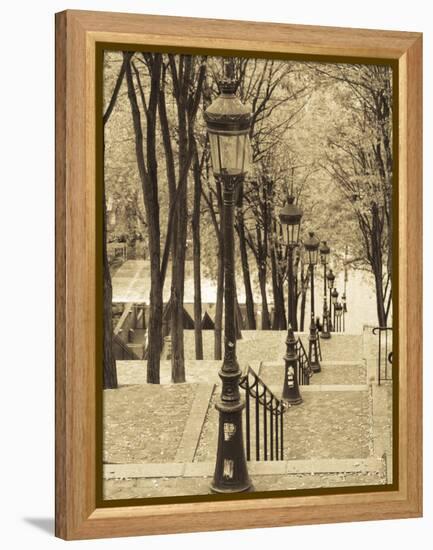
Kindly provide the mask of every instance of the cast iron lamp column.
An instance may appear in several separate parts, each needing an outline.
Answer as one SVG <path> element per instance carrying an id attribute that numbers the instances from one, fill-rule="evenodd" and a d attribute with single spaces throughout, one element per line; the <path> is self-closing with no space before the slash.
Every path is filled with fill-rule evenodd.
<path id="1" fill-rule="evenodd" d="M 347 300 L 345 291 L 341 297 L 342 303 L 342 320 L 343 324 L 342 329 L 344 333 L 345 331 L 345 315 L 347 312 Z"/>
<path id="2" fill-rule="evenodd" d="M 299 244 L 299 236 L 301 221 L 303 214 L 302 210 L 294 203 L 293 189 L 291 193 L 287 198 L 287 203 L 281 210 L 279 215 L 280 223 L 283 228 L 283 238 L 288 251 L 288 312 L 287 317 L 289 326 L 296 330 L 297 328 L 296 305 L 293 270 L 293 251 Z"/>
<path id="3" fill-rule="evenodd" d="M 331 333 L 334 329 L 332 321 L 332 292 L 334 284 L 335 279 L 335 275 L 333 273 L 332 269 L 328 270 L 327 278 L 329 293 L 329 329 Z"/>
<path id="4" fill-rule="evenodd" d="M 344 288 L 343 293 L 341 297 L 342 303 L 342 314 L 343 328 L 343 332 L 345 332 L 345 315 L 347 312 L 347 298 L 346 291 L 347 293 L 348 271 L 348 263 L 347 258 L 348 252 L 348 248 L 347 245 L 345 251 L 344 272 Z"/>
<path id="5" fill-rule="evenodd" d="M 321 368 L 319 360 L 318 347 L 318 333 L 315 321 L 314 287 L 314 268 L 317 263 L 318 258 L 319 240 L 315 237 L 314 232 L 309 232 L 309 238 L 304 243 L 304 248 L 308 255 L 308 260 L 310 273 L 311 291 L 311 318 L 309 340 L 309 359 L 311 368 L 314 374 L 315 373 L 321 372 Z"/>
<path id="6" fill-rule="evenodd" d="M 334 313 L 333 317 L 333 321 L 334 331 L 337 331 L 336 326 L 336 309 L 338 301 L 338 298 L 339 294 L 336 288 L 333 288 L 331 295 L 332 303 L 334 307 L 333 308 Z"/>
<path id="7" fill-rule="evenodd" d="M 233 77 L 233 61 L 225 63 L 225 76 L 219 84 L 220 94 L 204 113 L 209 138 L 213 171 L 215 177 L 221 181 L 223 193 L 224 281 L 225 332 L 223 364 L 219 372 L 222 383 L 221 397 L 215 406 L 219 413 L 219 427 L 217 453 L 214 477 L 211 487 L 212 491 L 220 493 L 230 493 L 246 491 L 252 487 L 248 472 L 243 440 L 242 411 L 245 405 L 240 396 L 239 383 L 241 373 L 236 356 L 235 304 L 234 255 L 234 201 L 236 189 L 248 170 L 250 159 L 249 133 L 251 120 L 251 114 L 248 108 L 241 103 L 236 94 L 238 84 Z"/>
<path id="8" fill-rule="evenodd" d="M 321 335 L 320 335 L 322 339 L 327 339 L 331 338 L 329 323 L 329 320 L 327 304 L 327 285 L 326 270 L 327 266 L 328 258 L 330 254 L 330 249 L 326 241 L 322 241 L 322 244 L 319 249 L 320 253 L 321 263 L 323 266 L 324 271 L 323 272 L 323 288 L 323 323 Z"/>
<path id="9" fill-rule="evenodd" d="M 299 387 L 297 363 L 298 359 L 296 349 L 296 339 L 291 325 L 289 324 L 286 342 L 286 355 L 284 356 L 285 366 L 285 375 L 283 387 L 282 398 L 290 405 L 297 405 L 303 402 L 300 392 Z"/>

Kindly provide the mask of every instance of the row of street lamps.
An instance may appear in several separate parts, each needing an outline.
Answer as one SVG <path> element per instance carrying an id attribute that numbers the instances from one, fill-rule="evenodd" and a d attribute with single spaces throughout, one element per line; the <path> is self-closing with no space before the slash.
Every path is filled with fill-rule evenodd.
<path id="1" fill-rule="evenodd" d="M 248 171 L 251 158 L 251 148 L 249 138 L 251 122 L 251 112 L 239 99 L 236 94 L 238 83 L 234 77 L 233 59 L 224 63 L 224 75 L 219 84 L 220 94 L 204 113 L 209 140 L 212 166 L 214 177 L 221 182 L 223 193 L 224 282 L 225 333 L 224 344 L 224 359 L 219 374 L 222 384 L 221 395 L 215 406 L 219 413 L 218 444 L 215 471 L 211 488 L 214 492 L 228 493 L 252 490 L 252 483 L 249 477 L 244 449 L 242 423 L 242 412 L 244 404 L 240 397 L 239 384 L 241 373 L 236 355 L 236 348 L 234 256 L 234 210 L 236 190 Z M 314 286 L 314 269 L 318 262 L 319 251 L 326 278 L 324 285 L 323 323 L 322 338 L 330 338 L 331 333 L 339 318 L 334 283 L 335 277 L 331 270 L 326 274 L 330 250 L 325 241 L 321 245 L 314 233 L 310 231 L 309 238 L 302 243 L 308 259 L 311 289 L 311 318 L 309 340 L 309 359 L 313 372 L 320 372 L 318 340 L 318 331 L 315 319 Z M 299 236 L 303 211 L 295 204 L 293 189 L 279 215 L 288 254 L 288 322 L 290 335 L 296 325 L 296 301 L 293 268 L 293 252 L 300 243 Z M 327 303 L 326 280 L 330 293 L 330 306 L 328 311 Z M 288 363 L 292 363 L 296 356 L 289 352 Z M 331 322 L 332 305 L 334 305 L 334 326 Z M 290 342 L 294 350 L 294 341 Z"/>

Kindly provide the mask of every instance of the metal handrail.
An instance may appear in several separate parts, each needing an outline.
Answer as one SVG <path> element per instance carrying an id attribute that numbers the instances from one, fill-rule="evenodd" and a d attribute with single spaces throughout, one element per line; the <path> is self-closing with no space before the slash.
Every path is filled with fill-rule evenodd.
<path id="1" fill-rule="evenodd" d="M 118 334 L 114 334 L 113 337 L 113 344 L 117 345 L 121 348 L 123 353 L 127 356 L 127 360 L 140 360 L 140 358 L 135 352 L 130 349 L 126 343 L 122 340 Z"/>
<path id="2" fill-rule="evenodd" d="M 392 360 L 393 355 L 392 344 L 392 336 L 389 340 L 388 335 L 388 331 L 392 332 L 392 327 L 379 327 L 381 326 L 372 328 L 372 333 L 379 336 L 378 337 L 377 370 L 378 374 L 378 385 L 380 385 L 381 381 L 392 380 Z M 391 364 L 390 372 L 390 376 L 388 370 L 388 364 Z M 383 343 L 385 348 L 384 354 L 382 354 Z M 389 341 L 390 340 L 391 350 L 389 352 Z M 384 376 L 381 375 L 384 370 Z"/>
<path id="3" fill-rule="evenodd" d="M 297 370 L 298 383 L 301 385 L 309 385 L 309 381 L 313 374 L 310 363 L 308 355 L 302 342 L 299 337 L 296 343 L 295 350 L 297 354 Z"/>
<path id="4" fill-rule="evenodd" d="M 277 398 L 264 382 L 260 378 L 252 368 L 248 366 L 246 372 L 240 379 L 239 384 L 241 388 L 245 390 L 246 450 L 247 460 L 251 460 L 251 399 L 255 404 L 255 455 L 257 462 L 261 457 L 260 432 L 261 423 L 260 420 L 260 409 L 262 409 L 263 423 L 263 460 L 284 460 L 283 429 L 283 415 L 286 411 L 287 407 L 285 403 Z"/>

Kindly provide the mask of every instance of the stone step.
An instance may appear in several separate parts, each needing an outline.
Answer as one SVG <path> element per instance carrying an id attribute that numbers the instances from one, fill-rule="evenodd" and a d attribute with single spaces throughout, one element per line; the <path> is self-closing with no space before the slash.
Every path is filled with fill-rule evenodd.
<path id="1" fill-rule="evenodd" d="M 360 385 L 364 386 L 367 382 L 367 374 L 366 367 L 363 361 L 321 361 L 321 372 L 313 375 L 310 380 L 310 386 L 322 385 L 331 386 L 345 385 L 350 386 L 356 386 Z M 284 375 L 284 362 L 272 362 L 268 361 L 261 364 L 259 371 L 259 375 L 267 385 L 278 385 L 277 382 L 281 380 L 281 385 Z"/>
<path id="2" fill-rule="evenodd" d="M 252 360 L 271 361 L 281 360 L 286 350 L 285 342 L 287 335 L 286 331 L 259 330 L 253 331 L 243 330 L 241 339 L 237 341 L 237 358 L 241 364 Z M 361 359 L 363 355 L 362 344 L 362 334 L 337 333 L 332 335 L 330 340 L 321 340 L 322 355 L 324 360 L 346 360 Z M 204 359 L 212 360 L 214 356 L 214 331 L 202 331 Z M 185 360 L 195 359 L 194 330 L 184 330 Z M 296 333 L 301 339 L 308 352 L 308 333 Z"/>
<path id="3" fill-rule="evenodd" d="M 368 472 L 382 474 L 385 468 L 385 463 L 383 458 L 371 457 L 367 458 L 343 459 L 319 459 L 276 461 L 248 461 L 248 468 L 250 475 L 275 475 L 308 474 L 364 473 Z M 103 464 L 103 479 L 166 478 L 171 477 L 213 477 L 215 462 L 178 462 L 173 463 L 131 464 Z"/>
<path id="4" fill-rule="evenodd" d="M 311 384 L 307 386 L 301 386 L 300 389 L 301 394 L 305 393 L 316 392 L 363 392 L 368 391 L 369 387 L 368 384 L 352 384 L 354 385 L 346 384 L 313 384 L 309 383 Z M 270 390 L 277 398 L 281 398 L 282 389 L 281 385 L 274 385 L 270 384 L 266 386 L 270 389 Z"/>
<path id="5" fill-rule="evenodd" d="M 364 363 L 355 361 L 322 361 L 322 372 L 314 375 L 311 379 L 311 385 L 364 385 L 366 378 Z M 218 375 L 222 362 L 213 360 L 198 361 L 193 359 L 186 362 L 186 383 L 209 383 L 220 384 L 220 379 Z M 120 360 L 116 361 L 119 385 L 146 384 L 146 361 L 135 361 Z M 262 364 L 258 361 L 252 361 L 248 363 L 263 380 L 267 385 L 278 386 L 278 381 L 283 380 L 284 372 L 284 362 L 280 361 L 268 361 Z M 161 360 L 160 383 L 164 385 L 171 384 L 171 361 Z M 240 366 L 246 368 L 246 363 Z"/>
<path id="6" fill-rule="evenodd" d="M 351 367 L 360 367 L 364 365 L 363 361 L 359 360 L 360 361 L 339 360 L 341 361 L 336 360 L 336 361 L 329 360 L 327 361 L 322 361 L 321 363 L 322 367 L 331 367 L 335 366 L 336 367 L 340 366 Z M 263 361 L 261 364 L 262 367 L 283 367 L 285 362 L 281 361 Z"/>

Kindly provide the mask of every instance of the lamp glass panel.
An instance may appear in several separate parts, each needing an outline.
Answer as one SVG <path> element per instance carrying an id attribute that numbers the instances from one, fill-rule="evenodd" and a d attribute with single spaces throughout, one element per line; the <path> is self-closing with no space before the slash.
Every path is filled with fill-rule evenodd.
<path id="1" fill-rule="evenodd" d="M 317 264 L 318 256 L 318 251 L 316 250 L 310 250 L 308 251 L 309 257 L 309 261 L 310 265 L 315 265 Z"/>
<path id="2" fill-rule="evenodd" d="M 215 174 L 219 174 L 226 173 L 230 175 L 239 175 L 248 172 L 251 162 L 250 144 L 248 134 L 222 134 L 209 132 L 209 136 L 211 151 L 213 170 Z"/>
<path id="3" fill-rule="evenodd" d="M 221 159 L 218 140 L 218 135 L 213 133 L 209 132 L 209 139 L 211 154 L 212 164 L 213 170 L 215 174 L 221 174 Z"/>

